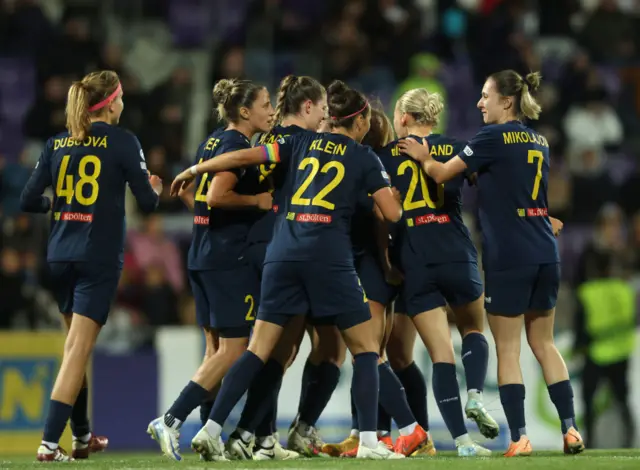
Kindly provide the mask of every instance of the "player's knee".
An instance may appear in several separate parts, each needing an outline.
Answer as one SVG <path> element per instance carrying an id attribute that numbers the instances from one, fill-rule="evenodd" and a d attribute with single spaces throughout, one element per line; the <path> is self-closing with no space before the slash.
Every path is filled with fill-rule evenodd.
<path id="1" fill-rule="evenodd" d="M 521 346 L 520 342 L 520 338 L 518 336 L 517 340 L 512 338 L 502 339 L 495 339 L 496 354 L 499 360 L 505 361 L 506 360 L 513 359 L 519 361 Z"/>
<path id="2" fill-rule="evenodd" d="M 542 338 L 535 337 L 535 335 L 529 335 L 527 339 L 530 348 L 535 357 L 539 360 L 538 361 L 542 360 L 550 354 L 555 354 L 557 350 L 553 340 L 554 339 L 546 337 Z"/>

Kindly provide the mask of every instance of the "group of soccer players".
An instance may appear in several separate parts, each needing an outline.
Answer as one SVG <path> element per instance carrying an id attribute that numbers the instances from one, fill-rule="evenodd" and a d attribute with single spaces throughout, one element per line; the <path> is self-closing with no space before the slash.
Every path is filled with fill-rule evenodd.
<path id="1" fill-rule="evenodd" d="M 485 438 L 496 438 L 499 428 L 483 406 L 482 392 L 487 369 L 488 346 L 483 334 L 485 308 L 497 348 L 499 393 L 512 438 L 505 456 L 529 455 L 533 450 L 526 434 L 523 379 L 518 360 L 523 322 L 529 344 L 539 362 L 560 419 L 566 453 L 579 453 L 585 448 L 574 419 L 573 393 L 564 362 L 553 342 L 553 325 L 560 270 L 556 236 L 562 224 L 547 214 L 548 145 L 544 137 L 524 125 L 522 119 L 537 119 L 541 109 L 530 92 L 540 85 L 538 73 L 522 77 L 511 69 L 488 76 L 478 105 L 486 125 L 469 143 L 432 133 L 445 106 L 440 97 L 421 88 L 408 91 L 396 102 L 393 124 L 359 92 L 336 80 L 326 89 L 313 78 L 288 76 L 280 84 L 275 111 L 266 88 L 247 80 L 220 80 L 212 91 L 217 112 L 227 125 L 213 132 L 199 147 L 194 165 L 177 176 L 170 190 L 194 211 L 193 236 L 187 264 L 199 323 L 205 332 L 206 349 L 202 364 L 166 413 L 149 424 L 148 431 L 168 457 L 181 461 L 178 440 L 180 427 L 190 413 L 199 406 L 203 427 L 192 440 L 192 447 L 205 460 L 249 459 L 264 460 L 320 455 L 383 459 L 436 454 L 428 427 L 425 380 L 411 357 L 418 333 L 433 360 L 432 389 L 441 414 L 461 456 L 485 456 L 491 453 L 470 439 L 463 415 L 474 421 Z M 109 308 L 120 273 L 124 243 L 124 188 L 128 181 L 143 211 L 154 210 L 162 186 L 158 178 L 149 175 L 136 137 L 116 127 L 122 108 L 122 88 L 114 72 L 101 72 L 87 76 L 69 89 L 68 132 L 50 139 L 22 196 L 24 211 L 53 212 L 48 260 L 57 283 L 58 302 L 69 327 L 63 362 L 52 395 L 38 461 L 69 461 L 57 442 L 71 417 L 75 459 L 106 447 L 106 441 L 92 435 L 86 417 L 86 363 Z M 324 444 L 314 427 L 337 385 L 347 348 L 353 357 L 352 432 L 341 444 Z M 283 375 L 294 359 L 306 329 L 314 347 L 305 365 L 298 415 L 290 429 L 287 449 L 281 448 L 276 431 L 277 401 Z M 483 245 L 484 288 L 479 274 L 476 251 L 461 215 L 463 182 L 477 185 Z M 463 414 L 446 308 L 452 311 L 464 343 L 462 352 L 468 395 Z M 221 429 L 238 400 L 249 391 L 240 422 L 224 446 Z M 394 444 L 389 433 L 393 418 L 401 434 Z M 42 195 L 47 186 L 55 187 L 53 203 Z M 73 420 L 87 423 L 77 432 Z"/>

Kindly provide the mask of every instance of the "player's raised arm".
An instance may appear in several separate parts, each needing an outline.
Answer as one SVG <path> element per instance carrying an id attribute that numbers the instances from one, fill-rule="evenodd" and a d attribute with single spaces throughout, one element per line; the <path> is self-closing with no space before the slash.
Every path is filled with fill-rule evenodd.
<path id="1" fill-rule="evenodd" d="M 52 185 L 48 153 L 50 148 L 50 142 L 47 143 L 32 173 L 21 194 L 20 201 L 21 210 L 25 212 L 42 213 L 47 213 L 51 207 L 51 200 L 43 194 L 46 188 Z"/>
<path id="2" fill-rule="evenodd" d="M 446 162 L 438 162 L 431 157 L 427 140 L 424 138 L 422 144 L 411 138 L 402 139 L 398 144 L 398 148 L 404 153 L 408 155 L 415 160 L 421 163 L 423 169 L 438 185 L 450 180 L 462 172 L 467 168 L 467 164 L 458 156 L 451 159 Z"/>

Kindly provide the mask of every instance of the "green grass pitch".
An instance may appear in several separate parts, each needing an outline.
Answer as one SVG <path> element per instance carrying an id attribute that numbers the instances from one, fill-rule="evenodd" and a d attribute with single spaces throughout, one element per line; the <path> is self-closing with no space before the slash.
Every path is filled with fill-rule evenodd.
<path id="1" fill-rule="evenodd" d="M 33 456 L 0 456 L 0 469 L 26 469 L 47 467 L 106 469 L 145 469 L 156 470 L 173 468 L 187 470 L 204 468 L 243 469 L 332 470 L 387 470 L 392 467 L 403 470 L 486 470 L 516 469 L 521 470 L 555 469 L 568 470 L 595 470 L 640 469 L 640 449 L 638 450 L 589 450 L 578 456 L 565 456 L 558 452 L 537 452 L 532 457 L 505 458 L 498 454 L 494 457 L 482 459 L 472 458 L 460 458 L 451 452 L 440 452 L 437 457 L 413 458 L 396 461 L 385 461 L 330 459 L 317 458 L 291 461 L 267 462 L 239 461 L 215 463 L 211 462 L 200 462 L 196 455 L 186 452 L 182 462 L 174 462 L 158 454 L 148 453 L 106 453 L 92 456 L 89 460 L 64 464 L 56 463 L 43 464 L 35 462 Z"/>

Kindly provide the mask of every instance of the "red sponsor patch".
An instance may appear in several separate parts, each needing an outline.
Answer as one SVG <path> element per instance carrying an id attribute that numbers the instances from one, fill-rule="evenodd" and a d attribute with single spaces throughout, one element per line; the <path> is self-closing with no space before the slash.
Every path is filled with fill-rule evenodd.
<path id="1" fill-rule="evenodd" d="M 60 212 L 60 221 L 71 221 L 87 223 L 91 223 L 93 220 L 93 214 L 89 213 L 69 212 Z"/>
<path id="2" fill-rule="evenodd" d="M 420 216 L 415 218 L 415 225 L 422 225 L 426 224 L 435 223 L 442 224 L 451 222 L 449 216 L 445 214 L 441 215 L 431 214 Z"/>
<path id="3" fill-rule="evenodd" d="M 209 225 L 209 216 L 194 216 L 194 224 L 197 225 Z"/>
<path id="4" fill-rule="evenodd" d="M 279 206 L 277 205 L 273 205 L 272 210 L 276 213 L 278 212 L 279 208 Z"/>
<path id="5" fill-rule="evenodd" d="M 297 213 L 295 219 L 296 221 L 306 223 L 306 222 L 317 223 L 322 223 L 327 224 L 331 223 L 332 219 L 332 215 L 321 214 L 317 214 Z"/>
<path id="6" fill-rule="evenodd" d="M 529 208 L 525 210 L 528 217 L 544 217 L 548 216 L 548 209 L 546 208 Z"/>

